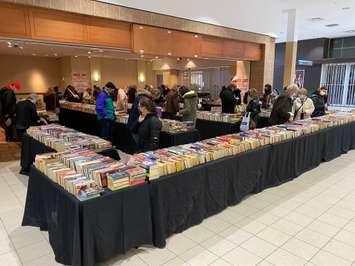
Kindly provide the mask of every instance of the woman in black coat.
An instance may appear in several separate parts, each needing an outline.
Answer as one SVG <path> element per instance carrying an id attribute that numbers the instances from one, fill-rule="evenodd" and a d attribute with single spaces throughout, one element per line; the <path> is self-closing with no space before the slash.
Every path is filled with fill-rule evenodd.
<path id="1" fill-rule="evenodd" d="M 324 116 L 326 113 L 326 106 L 325 108 L 326 100 L 326 88 L 324 87 L 319 87 L 311 97 L 312 100 L 314 105 L 315 109 L 311 116 L 311 117 L 315 117 Z"/>
<path id="2" fill-rule="evenodd" d="M 140 152 L 144 152 L 154 150 L 159 148 L 159 139 L 162 126 L 161 122 L 158 118 L 155 113 L 155 108 L 154 104 L 151 99 L 147 98 L 148 97 L 143 97 L 139 102 L 139 108 L 140 116 L 138 120 L 134 126 L 133 131 L 135 135 L 139 151 Z"/>

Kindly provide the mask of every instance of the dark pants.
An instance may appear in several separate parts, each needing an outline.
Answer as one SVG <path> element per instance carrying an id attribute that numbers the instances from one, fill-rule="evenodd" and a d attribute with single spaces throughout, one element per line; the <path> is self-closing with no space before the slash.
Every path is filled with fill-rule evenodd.
<path id="1" fill-rule="evenodd" d="M 26 129 L 20 129 L 16 128 L 17 136 L 19 141 L 22 143 L 22 141 L 23 137 L 26 132 Z"/>
<path id="2" fill-rule="evenodd" d="M 112 133 L 114 124 L 114 120 L 102 119 L 98 121 L 100 129 L 100 137 L 107 140 L 112 140 Z"/>

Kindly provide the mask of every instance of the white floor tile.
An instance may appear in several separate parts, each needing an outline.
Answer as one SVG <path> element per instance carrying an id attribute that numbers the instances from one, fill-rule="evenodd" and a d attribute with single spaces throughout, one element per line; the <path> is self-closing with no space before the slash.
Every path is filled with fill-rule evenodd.
<path id="1" fill-rule="evenodd" d="M 324 251 L 320 251 L 311 261 L 314 265 L 319 266 L 350 266 L 351 264 L 351 262 L 343 259 L 332 254 L 328 252 Z"/>
<path id="2" fill-rule="evenodd" d="M 324 214 L 318 218 L 319 220 L 334 226 L 340 228 L 344 227 L 348 222 L 348 220 L 340 217 L 338 217 L 334 215 L 326 214 Z"/>
<path id="3" fill-rule="evenodd" d="M 355 247 L 355 233 L 352 233 L 348 231 L 344 230 L 343 230 L 339 232 L 334 238 L 347 244 Z"/>
<path id="4" fill-rule="evenodd" d="M 257 234 L 267 227 L 265 224 L 261 223 L 251 219 L 247 218 L 248 219 L 244 220 L 240 223 L 241 229 L 243 229 L 243 230 L 256 235 Z"/>
<path id="5" fill-rule="evenodd" d="M 282 219 L 270 226 L 280 231 L 290 235 L 295 235 L 302 230 L 303 226 L 299 225 L 287 220 L 283 219 Z"/>
<path id="6" fill-rule="evenodd" d="M 258 237 L 271 243 L 275 245 L 276 246 L 280 246 L 282 245 L 292 237 L 293 236 L 291 236 L 280 231 L 272 228 L 270 226 L 262 231 L 257 235 Z"/>
<path id="7" fill-rule="evenodd" d="M 195 242 L 200 243 L 214 236 L 216 234 L 205 227 L 199 225 L 190 228 L 182 233 L 182 234 Z"/>
<path id="8" fill-rule="evenodd" d="M 319 248 L 323 247 L 330 239 L 330 237 L 308 229 L 305 229 L 296 235 L 296 239 L 297 238 L 307 243 Z"/>
<path id="9" fill-rule="evenodd" d="M 262 259 L 262 258 L 257 256 L 254 254 L 240 247 L 238 247 L 227 254 L 222 258 L 231 264 L 232 265 L 248 266 L 248 265 L 252 266 L 256 265 L 263 260 Z"/>
<path id="10" fill-rule="evenodd" d="M 183 254 L 179 257 L 181 258 L 189 265 L 203 266 L 208 265 L 217 260 L 218 256 L 215 255 L 209 251 L 205 249 L 204 249 L 200 246 L 196 246 Z"/>
<path id="11" fill-rule="evenodd" d="M 329 237 L 333 237 L 339 230 L 340 229 L 329 224 L 323 222 L 319 220 L 316 220 L 310 224 L 307 228 L 313 231 L 320 233 Z"/>
<path id="12" fill-rule="evenodd" d="M 182 234 L 178 234 L 174 235 L 167 240 L 166 248 L 168 249 L 177 255 L 179 255 L 183 253 L 197 245 L 197 243 L 186 237 Z"/>
<path id="13" fill-rule="evenodd" d="M 258 256 L 262 258 L 264 258 L 266 257 L 274 251 L 277 247 L 270 243 L 257 237 L 253 237 L 242 244 L 241 247 Z"/>
<path id="14" fill-rule="evenodd" d="M 202 222 L 203 227 L 204 226 L 211 231 L 217 233 L 219 233 L 223 231 L 229 227 L 233 225 L 231 224 L 226 222 L 218 218 L 214 217 L 211 217 Z"/>
<path id="15" fill-rule="evenodd" d="M 14 252 L 9 252 L 0 255 L 0 265 L 13 266 L 22 266 L 22 265 L 16 253 Z"/>
<path id="16" fill-rule="evenodd" d="M 43 256 L 51 254 L 52 250 L 47 241 L 44 240 L 40 242 L 35 244 L 23 247 L 24 248 L 17 249 L 17 253 L 21 261 L 24 263 L 30 262 Z"/>
<path id="17" fill-rule="evenodd" d="M 236 245 L 232 242 L 223 238 L 220 236 L 215 236 L 205 241 L 200 244 L 202 247 L 208 250 L 214 254 L 220 257 L 221 257 L 228 252 L 236 247 Z"/>
<path id="18" fill-rule="evenodd" d="M 218 259 L 211 264 L 209 265 L 212 266 L 229 266 L 233 265 L 231 264 L 226 261 L 222 259 Z"/>
<path id="19" fill-rule="evenodd" d="M 164 264 L 164 266 L 182 266 L 186 264 L 186 262 L 180 258 L 178 257 L 177 257 L 173 259 Z"/>
<path id="20" fill-rule="evenodd" d="M 306 260 L 310 260 L 319 250 L 319 249 L 307 243 L 302 241 L 295 238 L 294 238 L 292 239 L 291 239 L 287 242 L 285 244 L 282 248 L 289 252 Z"/>
<path id="21" fill-rule="evenodd" d="M 350 261 L 354 261 L 355 263 L 355 247 L 351 246 L 337 240 L 333 239 L 322 249 L 339 257 L 346 259 Z"/>
<path id="22" fill-rule="evenodd" d="M 355 233 L 355 221 L 352 221 L 348 223 L 344 228 L 344 230 L 346 230 L 350 232 Z"/>
<path id="23" fill-rule="evenodd" d="M 162 249 L 154 248 L 146 248 L 148 249 L 143 248 L 145 249 L 140 249 L 139 248 L 140 252 L 138 255 L 146 264 L 151 265 L 161 265 L 176 257 L 176 254 L 166 248 Z"/>
<path id="24" fill-rule="evenodd" d="M 282 266 L 286 265 L 291 266 L 302 266 L 306 264 L 307 262 L 305 259 L 301 258 L 290 253 L 282 249 L 278 249 L 268 257 L 265 259 L 269 262 L 276 266 Z"/>
<path id="25" fill-rule="evenodd" d="M 254 236 L 254 235 L 242 229 L 233 226 L 218 234 L 220 235 L 228 240 L 232 242 L 237 246 L 241 244 L 249 239 Z"/>

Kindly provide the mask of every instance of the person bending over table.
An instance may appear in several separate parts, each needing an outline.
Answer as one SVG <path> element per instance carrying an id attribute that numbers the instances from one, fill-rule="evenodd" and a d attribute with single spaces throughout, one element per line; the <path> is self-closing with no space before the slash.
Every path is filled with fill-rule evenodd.
<path id="1" fill-rule="evenodd" d="M 136 141 L 139 151 L 140 152 L 144 152 L 154 150 L 159 148 L 159 139 L 162 126 L 161 122 L 158 118 L 155 113 L 155 106 L 153 102 L 150 98 L 145 97 L 140 99 L 138 107 L 139 109 L 140 115 L 138 120 L 135 124 L 133 128 L 133 135 Z"/>
<path id="2" fill-rule="evenodd" d="M 183 99 L 184 104 L 184 108 L 180 110 L 178 114 L 182 116 L 182 120 L 185 121 L 192 121 L 195 128 L 197 112 L 198 99 L 198 95 L 195 91 L 184 86 L 182 86 L 179 91 L 179 92 Z"/>

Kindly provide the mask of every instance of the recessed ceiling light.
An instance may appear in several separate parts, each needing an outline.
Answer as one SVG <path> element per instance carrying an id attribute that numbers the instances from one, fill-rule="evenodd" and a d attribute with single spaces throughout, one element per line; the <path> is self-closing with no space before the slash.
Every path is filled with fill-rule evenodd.
<path id="1" fill-rule="evenodd" d="M 177 57 L 177 61 L 180 61 L 182 59 L 179 57 Z"/>
<path id="2" fill-rule="evenodd" d="M 196 34 L 193 36 L 196 38 L 198 38 L 198 35 Z"/>
<path id="3" fill-rule="evenodd" d="M 88 51 L 88 54 L 91 54 L 91 51 Z"/>
<path id="4" fill-rule="evenodd" d="M 36 56 L 36 54 L 34 53 L 32 53 L 32 56 Z"/>
<path id="5" fill-rule="evenodd" d="M 19 49 L 23 50 L 25 48 L 22 46 L 20 46 Z"/>
<path id="6" fill-rule="evenodd" d="M 170 52 L 168 52 L 168 55 L 171 56 L 173 54 Z"/>
<path id="7" fill-rule="evenodd" d="M 155 56 L 155 59 L 159 59 L 159 57 L 157 56 Z"/>
<path id="8" fill-rule="evenodd" d="M 143 26 L 139 26 L 140 31 L 141 30 L 145 28 Z"/>
<path id="9" fill-rule="evenodd" d="M 350 7 L 343 7 L 342 10 L 350 10 L 352 8 Z"/>
<path id="10" fill-rule="evenodd" d="M 199 57 L 197 56 L 199 55 L 194 55 L 195 58 Z"/>
<path id="11" fill-rule="evenodd" d="M 335 23 L 334 24 L 330 24 L 324 25 L 327 27 L 335 27 L 340 25 Z"/>
<path id="12" fill-rule="evenodd" d="M 76 55 L 73 57 L 77 58 L 79 56 Z"/>
<path id="13" fill-rule="evenodd" d="M 347 30 L 343 32 L 347 33 L 355 33 L 355 29 L 351 29 L 353 30 Z"/>
<path id="14" fill-rule="evenodd" d="M 173 32 L 170 30 L 168 30 L 168 34 L 171 34 Z"/>
<path id="15" fill-rule="evenodd" d="M 142 49 L 139 51 L 141 55 L 142 54 L 144 53 L 144 49 Z"/>
<path id="16" fill-rule="evenodd" d="M 312 21 L 317 22 L 315 21 L 320 21 L 325 20 L 323 18 L 319 17 L 314 17 L 310 19 Z"/>

